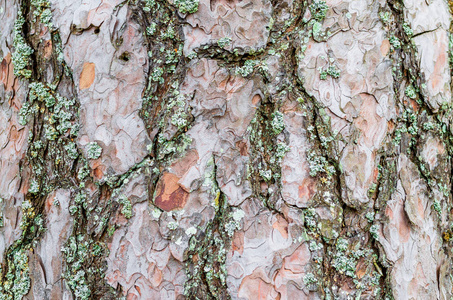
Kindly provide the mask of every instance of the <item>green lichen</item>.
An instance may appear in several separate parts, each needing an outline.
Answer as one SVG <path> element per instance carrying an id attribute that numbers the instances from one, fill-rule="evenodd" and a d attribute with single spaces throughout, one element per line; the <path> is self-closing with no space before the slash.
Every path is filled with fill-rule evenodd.
<path id="1" fill-rule="evenodd" d="M 19 228 L 23 231 L 20 237 L 6 253 L 5 260 L 6 271 L 0 279 L 0 300 L 21 300 L 29 291 L 31 284 L 29 273 L 30 273 L 28 262 L 28 252 L 31 248 L 32 242 L 38 238 L 44 231 L 42 215 L 36 213 L 35 209 L 29 201 L 26 200 L 22 202 L 22 219 Z"/>
<path id="2" fill-rule="evenodd" d="M 373 238 L 377 240 L 379 236 L 378 233 L 378 226 L 375 224 L 371 226 L 369 230 L 370 233 Z"/>
<path id="3" fill-rule="evenodd" d="M 220 39 L 219 38 L 218 43 L 217 41 L 219 47 L 224 48 L 230 45 L 230 44 L 232 40 L 232 39 L 228 37 L 224 37 Z"/>
<path id="4" fill-rule="evenodd" d="M 434 211 L 436 211 L 439 217 L 441 216 L 442 210 L 441 206 L 440 201 L 436 199 L 433 203 L 432 208 L 433 206 Z"/>
<path id="5" fill-rule="evenodd" d="M 102 148 L 95 142 L 91 142 L 86 145 L 86 151 L 88 160 L 89 159 L 98 159 L 100 156 L 102 152 Z"/>
<path id="6" fill-rule="evenodd" d="M 29 275 L 30 270 L 28 264 L 28 251 L 29 247 L 15 249 L 14 252 L 9 255 L 10 259 L 7 264 L 8 270 L 7 274 L 5 276 L 5 281 L 0 282 L 0 300 L 21 300 L 28 292 L 31 286 L 31 281 Z"/>
<path id="7" fill-rule="evenodd" d="M 266 181 L 269 182 L 272 178 L 272 171 L 270 170 L 260 170 L 259 173 L 262 178 Z"/>
<path id="8" fill-rule="evenodd" d="M 39 184 L 36 180 L 32 180 L 30 184 L 30 186 L 28 192 L 32 194 L 37 194 L 39 192 L 40 188 Z"/>
<path id="9" fill-rule="evenodd" d="M 128 219 L 130 219 L 132 216 L 132 206 L 130 201 L 125 195 L 121 195 L 118 200 L 118 201 L 122 206 L 121 213 Z"/>
<path id="10" fill-rule="evenodd" d="M 30 3 L 33 8 L 34 8 L 33 14 L 35 21 L 34 19 L 35 23 L 39 17 L 41 23 L 48 27 L 52 27 L 52 16 L 50 8 L 51 8 L 50 2 L 47 0 L 31 0 Z"/>
<path id="11" fill-rule="evenodd" d="M 405 92 L 406 96 L 412 99 L 415 99 L 417 95 L 416 92 L 415 88 L 411 85 L 410 85 L 406 87 Z"/>
<path id="12" fill-rule="evenodd" d="M 164 69 L 161 67 L 156 67 L 153 71 L 150 77 L 152 81 L 156 82 L 160 82 L 158 83 L 163 84 L 164 82 L 164 78 L 162 76 L 164 73 Z"/>
<path id="13" fill-rule="evenodd" d="M 246 213 L 242 210 L 238 209 L 234 210 L 229 216 L 230 221 L 224 224 L 225 230 L 230 238 L 233 237 L 235 231 L 241 229 L 241 221 L 244 217 Z"/>
<path id="14" fill-rule="evenodd" d="M 368 212 L 365 216 L 365 217 L 369 223 L 372 223 L 374 220 L 375 216 L 375 212 Z"/>
<path id="15" fill-rule="evenodd" d="M 318 175 L 320 173 L 325 173 L 330 179 L 336 172 L 335 167 L 330 164 L 324 156 L 318 155 L 313 151 L 309 150 L 311 151 L 308 151 L 307 157 L 309 165 L 310 173 L 309 171 L 310 176 L 314 177 Z"/>
<path id="16" fill-rule="evenodd" d="M 277 145 L 276 149 L 275 154 L 275 158 L 273 157 L 271 159 L 271 163 L 275 162 L 274 161 L 274 160 L 276 157 L 276 162 L 279 163 L 281 162 L 284 157 L 285 157 L 286 153 L 290 151 L 290 148 L 286 143 L 282 142 L 278 142 Z"/>
<path id="17" fill-rule="evenodd" d="M 333 257 L 332 265 L 338 272 L 352 278 L 356 278 L 356 274 L 355 274 L 358 257 L 365 253 L 356 251 L 353 255 L 349 250 L 349 243 L 345 238 L 339 237 L 336 243 L 336 251 Z"/>
<path id="18" fill-rule="evenodd" d="M 26 42 L 22 34 L 22 30 L 25 20 L 22 13 L 19 9 L 14 28 L 14 35 L 13 44 L 14 50 L 12 54 L 12 60 L 14 67 L 14 76 L 21 78 L 30 78 L 33 72 L 27 68 L 30 66 L 31 57 L 34 51 Z"/>
<path id="19" fill-rule="evenodd" d="M 310 4 L 309 9 L 311 13 L 312 18 L 313 18 L 319 22 L 320 22 L 325 18 L 329 7 L 328 6 L 324 0 L 315 0 L 311 3 L 313 4 Z"/>
<path id="20" fill-rule="evenodd" d="M 392 35 L 389 39 L 390 44 L 391 44 L 394 49 L 398 49 L 401 48 L 401 43 L 400 41 L 396 36 Z"/>
<path id="21" fill-rule="evenodd" d="M 326 70 L 324 70 L 320 69 L 320 79 L 322 80 L 326 80 L 328 75 L 336 79 L 340 77 L 340 70 L 335 67 L 336 66 L 330 65 L 329 65 Z"/>
<path id="22" fill-rule="evenodd" d="M 318 281 L 314 274 L 312 273 L 308 273 L 303 277 L 303 281 L 305 285 L 305 286 L 310 287 L 313 285 L 317 286 Z"/>
<path id="23" fill-rule="evenodd" d="M 32 101 L 31 102 L 35 100 L 42 102 L 44 102 L 46 107 L 51 107 L 55 105 L 56 101 L 56 99 L 51 91 L 51 89 L 40 82 L 31 82 L 29 86 L 30 90 L 29 95 L 29 101 Z"/>
<path id="24" fill-rule="evenodd" d="M 413 36 L 414 33 L 409 24 L 405 23 L 402 26 L 404 31 L 409 38 Z"/>
<path id="25" fill-rule="evenodd" d="M 171 230 L 176 230 L 179 226 L 177 222 L 176 221 L 172 221 L 167 224 L 167 228 Z"/>
<path id="26" fill-rule="evenodd" d="M 86 258 L 88 257 L 89 251 L 89 242 L 84 240 L 83 234 L 76 237 L 74 236 L 70 236 L 67 243 L 62 249 L 62 251 L 65 256 L 66 262 L 68 266 L 66 271 L 63 275 L 64 280 L 65 279 L 68 286 L 74 295 L 76 300 L 86 300 L 90 299 L 91 293 L 86 277 L 86 272 L 82 267 Z"/>
<path id="27" fill-rule="evenodd" d="M 177 6 L 179 12 L 183 13 L 183 14 L 187 13 L 191 14 L 196 12 L 198 11 L 199 1 L 200 0 L 175 0 L 174 4 Z"/>
<path id="28" fill-rule="evenodd" d="M 384 24 L 387 24 L 389 22 L 390 16 L 390 12 L 386 11 L 388 12 L 380 12 L 379 15 L 380 18 Z"/>
<path id="29" fill-rule="evenodd" d="M 68 142 L 64 147 L 69 158 L 74 159 L 76 159 L 79 155 L 76 144 L 73 142 Z"/>
<path id="30" fill-rule="evenodd" d="M 248 60 L 244 63 L 243 67 L 236 67 L 236 73 L 237 75 L 241 75 L 242 77 L 246 77 L 251 74 L 254 70 L 254 67 L 260 62 L 256 60 Z"/>
<path id="31" fill-rule="evenodd" d="M 170 100 L 167 107 L 168 110 L 172 110 L 174 108 L 171 118 L 171 123 L 177 127 L 178 129 L 182 129 L 188 125 L 188 120 L 189 116 L 186 112 L 185 110 L 186 106 L 185 96 L 181 94 Z"/>
<path id="32" fill-rule="evenodd" d="M 152 22 L 146 29 L 146 34 L 150 36 L 153 36 L 156 32 L 157 28 L 157 24 L 154 22 Z"/>
<path id="33" fill-rule="evenodd" d="M 191 236 L 196 234 L 197 233 L 197 229 L 195 227 L 191 227 L 187 229 L 186 228 L 185 234 L 186 232 L 186 235 L 190 237 Z"/>
<path id="34" fill-rule="evenodd" d="M 272 116 L 271 126 L 273 133 L 276 135 L 280 134 L 284 129 L 285 127 L 283 116 L 283 115 L 281 112 L 277 111 L 273 113 L 272 114 L 271 118 Z"/>
<path id="35" fill-rule="evenodd" d="M 322 28 L 322 24 L 319 22 L 315 22 L 313 23 L 312 32 L 313 36 L 316 40 L 319 36 L 320 38 Z"/>

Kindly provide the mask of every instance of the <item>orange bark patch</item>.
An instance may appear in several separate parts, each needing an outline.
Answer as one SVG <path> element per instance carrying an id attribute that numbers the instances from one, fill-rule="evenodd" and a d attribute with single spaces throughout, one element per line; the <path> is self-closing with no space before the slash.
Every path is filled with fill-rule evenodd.
<path id="1" fill-rule="evenodd" d="M 439 55 L 436 59 L 436 64 L 435 62 L 434 70 L 430 78 L 432 78 L 432 88 L 435 89 L 437 88 L 440 82 L 442 82 L 442 75 L 443 71 L 445 68 L 447 63 L 447 59 L 445 53 L 446 53 L 445 48 L 446 48 L 444 44 L 442 44 L 441 47 Z"/>
<path id="2" fill-rule="evenodd" d="M 93 170 L 94 175 L 97 179 L 101 179 L 102 178 L 104 174 L 103 169 L 105 169 L 105 166 L 104 168 L 101 166 L 97 167 L 97 168 Z"/>
<path id="3" fill-rule="evenodd" d="M 253 96 L 252 100 L 252 104 L 255 105 L 257 105 L 261 100 L 261 96 L 257 94 L 254 96 Z"/>
<path id="4" fill-rule="evenodd" d="M 384 41 L 383 39 L 382 45 L 381 43 L 380 49 L 382 56 L 386 56 L 388 53 L 390 49 L 390 44 L 389 40 L 385 39 Z"/>
<path id="5" fill-rule="evenodd" d="M 414 111 L 417 112 L 419 109 L 419 104 L 414 100 L 410 99 L 410 103 Z"/>
<path id="6" fill-rule="evenodd" d="M 244 246 L 244 232 L 238 231 L 237 230 L 234 234 L 232 242 L 232 248 L 233 252 L 236 251 L 240 254 L 242 255 L 243 254 Z"/>
<path id="7" fill-rule="evenodd" d="M 260 276 L 256 270 L 255 270 L 254 274 L 247 276 L 243 279 L 239 288 L 239 297 L 250 299 L 262 300 L 279 299 L 281 298 L 280 293 L 276 292 L 272 284 L 268 283 L 258 276 Z"/>
<path id="8" fill-rule="evenodd" d="M 163 274 L 161 270 L 156 267 L 155 266 L 154 272 L 151 278 L 151 283 L 153 286 L 154 287 L 158 287 L 162 281 L 163 278 Z"/>
<path id="9" fill-rule="evenodd" d="M 96 179 L 101 179 L 103 176 L 106 169 L 106 166 L 102 164 L 102 163 L 101 159 L 91 160 L 91 167 L 93 170 L 93 175 L 94 175 Z"/>
<path id="10" fill-rule="evenodd" d="M 8 53 L 1 62 L 0 67 L 0 80 L 3 84 L 4 85 L 6 90 L 9 91 L 13 90 L 14 82 L 13 64 L 11 62 L 11 55 L 12 54 Z"/>
<path id="11" fill-rule="evenodd" d="M 280 232 L 280 233 L 284 239 L 287 239 L 288 237 L 288 223 L 282 216 L 278 215 L 277 217 L 277 221 L 273 223 L 272 227 Z"/>
<path id="12" fill-rule="evenodd" d="M 379 169 L 377 168 L 375 168 L 373 172 L 373 182 L 376 182 L 377 180 L 378 175 L 379 177 Z"/>
<path id="13" fill-rule="evenodd" d="M 304 199 L 307 201 L 311 199 L 311 197 L 315 194 L 316 190 L 316 188 L 314 180 L 307 178 L 306 178 L 302 181 L 302 185 L 300 185 L 298 190 L 299 194 L 299 198 Z"/>
<path id="14" fill-rule="evenodd" d="M 85 89 L 90 87 L 94 81 L 95 75 L 95 64 L 93 63 L 84 63 L 82 73 L 81 71 L 80 80 L 80 89 Z"/>
<path id="15" fill-rule="evenodd" d="M 184 174 L 189 171 L 190 168 L 196 164 L 199 158 L 198 153 L 196 150 L 192 149 L 187 152 L 186 155 L 171 165 L 171 169 L 173 173 L 174 173 L 179 177 L 183 177 Z"/>
<path id="16" fill-rule="evenodd" d="M 367 267 L 364 261 L 362 260 L 360 260 L 357 265 L 356 272 L 357 277 L 360 279 L 366 274 L 366 271 Z"/>
<path id="17" fill-rule="evenodd" d="M 170 211 L 176 209 L 184 207 L 187 201 L 189 193 L 184 190 L 178 183 L 180 178 L 173 174 L 166 172 L 168 173 L 164 173 L 157 184 L 156 191 L 156 196 L 154 200 L 155 204 L 160 208 L 166 211 Z"/>
<path id="18" fill-rule="evenodd" d="M 49 59 L 52 53 L 52 41 L 50 40 L 46 40 L 44 43 L 44 57 L 47 59 Z"/>
<path id="19" fill-rule="evenodd" d="M 395 128 L 395 123 L 392 121 L 388 121 L 387 124 L 388 132 L 393 132 L 393 131 Z"/>
<path id="20" fill-rule="evenodd" d="M 236 142 L 236 147 L 238 148 L 241 155 L 242 156 L 248 156 L 248 150 L 247 143 L 244 141 L 240 141 Z"/>
<path id="21" fill-rule="evenodd" d="M 295 250 L 294 253 L 289 256 L 284 258 L 284 262 L 282 268 L 283 269 L 287 270 L 294 274 L 299 274 L 304 273 L 305 269 L 305 266 L 309 263 L 311 258 L 311 254 L 309 249 L 307 243 L 304 243 Z"/>
<path id="22" fill-rule="evenodd" d="M 56 192 L 54 192 L 50 194 L 47 198 L 45 204 L 45 209 L 46 213 L 49 213 L 50 210 L 55 198 L 56 194 Z"/>

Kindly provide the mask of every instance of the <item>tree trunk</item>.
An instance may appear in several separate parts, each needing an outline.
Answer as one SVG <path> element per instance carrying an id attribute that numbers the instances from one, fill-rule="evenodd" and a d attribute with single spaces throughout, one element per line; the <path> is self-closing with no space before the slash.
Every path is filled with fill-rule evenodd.
<path id="1" fill-rule="evenodd" d="M 442 0 L 371 1 L 343 0 L 123 0 L 0 0 L 0 202 L 2 213 L 0 220 L 0 299 L 263 299 L 450 299 L 452 295 L 452 184 L 451 69 L 450 4 Z"/>

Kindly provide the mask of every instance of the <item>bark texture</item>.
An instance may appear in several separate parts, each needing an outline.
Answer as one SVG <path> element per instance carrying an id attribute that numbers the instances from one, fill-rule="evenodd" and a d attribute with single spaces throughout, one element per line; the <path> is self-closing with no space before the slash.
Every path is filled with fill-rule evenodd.
<path id="1" fill-rule="evenodd" d="M 453 3 L 442 0 L 113 0 L 0 0 L 0 299 L 452 299 L 452 164 L 453 144 L 451 74 L 453 39 L 450 32 Z"/>

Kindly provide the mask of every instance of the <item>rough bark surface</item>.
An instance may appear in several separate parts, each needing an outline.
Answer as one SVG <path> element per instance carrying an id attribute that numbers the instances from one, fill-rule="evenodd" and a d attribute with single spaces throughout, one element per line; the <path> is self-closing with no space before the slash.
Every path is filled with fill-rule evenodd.
<path id="1" fill-rule="evenodd" d="M 451 89 L 453 37 L 450 32 L 453 4 L 444 0 L 126 0 L 0 0 L 0 299 L 438 299 L 453 298 L 452 243 L 453 228 L 452 177 L 453 138 Z"/>

